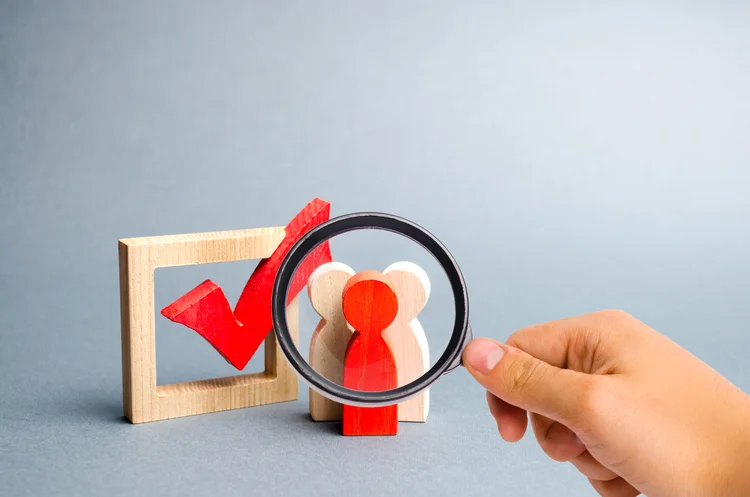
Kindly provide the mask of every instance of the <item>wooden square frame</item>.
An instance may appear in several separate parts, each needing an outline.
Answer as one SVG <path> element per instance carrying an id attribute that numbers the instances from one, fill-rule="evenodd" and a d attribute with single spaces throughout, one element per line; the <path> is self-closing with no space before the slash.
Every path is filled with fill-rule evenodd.
<path id="1" fill-rule="evenodd" d="M 294 372 L 287 363 L 272 331 L 265 340 L 265 370 L 259 373 L 157 386 L 156 377 L 154 279 L 155 268 L 267 258 L 271 256 L 286 235 L 283 227 L 253 229 L 125 239 L 119 240 L 123 393 L 124 416 L 134 424 L 293 400 L 298 399 L 298 381 Z M 294 341 L 298 340 L 299 303 L 296 297 L 287 308 L 289 327 Z"/>

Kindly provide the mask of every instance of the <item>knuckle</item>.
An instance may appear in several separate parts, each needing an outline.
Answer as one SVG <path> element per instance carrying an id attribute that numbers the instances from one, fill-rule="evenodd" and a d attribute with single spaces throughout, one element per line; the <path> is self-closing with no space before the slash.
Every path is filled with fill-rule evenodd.
<path id="1" fill-rule="evenodd" d="M 594 375 L 587 375 L 581 382 L 578 402 L 579 408 L 572 421 L 580 428 L 589 431 L 598 431 L 608 403 L 608 390 L 601 380 L 601 377 Z"/>
<path id="2" fill-rule="evenodd" d="M 560 448 L 555 444 L 544 437 L 540 437 L 537 441 L 545 454 L 551 459 L 557 462 L 566 462 L 569 460 Z"/>
<path id="3" fill-rule="evenodd" d="M 515 331 L 507 338 L 506 343 L 507 344 L 514 347 L 519 348 L 519 337 L 523 336 L 530 328 L 528 326 L 527 328 L 523 328 Z"/>
<path id="4" fill-rule="evenodd" d="M 514 396 L 526 393 L 533 389 L 535 385 L 541 381 L 543 374 L 543 368 L 541 368 L 539 362 L 522 358 L 511 361 L 503 374 L 504 389 L 509 395 Z"/>
<path id="5" fill-rule="evenodd" d="M 590 413 L 596 412 L 599 408 L 601 393 L 601 389 L 596 377 L 593 375 L 586 375 L 581 380 L 581 385 L 580 387 L 581 391 L 579 400 L 582 411 Z"/>
<path id="6" fill-rule="evenodd" d="M 547 456 L 557 462 L 567 462 L 579 454 L 575 452 L 575 448 L 572 451 L 569 444 L 562 444 L 556 441 L 550 439 L 546 436 L 542 436 L 537 438 L 538 443 Z"/>
<path id="7" fill-rule="evenodd" d="M 603 310 L 596 313 L 594 313 L 604 321 L 609 322 L 617 322 L 628 321 L 634 319 L 633 316 L 625 311 L 617 309 L 611 309 L 607 310 Z"/>

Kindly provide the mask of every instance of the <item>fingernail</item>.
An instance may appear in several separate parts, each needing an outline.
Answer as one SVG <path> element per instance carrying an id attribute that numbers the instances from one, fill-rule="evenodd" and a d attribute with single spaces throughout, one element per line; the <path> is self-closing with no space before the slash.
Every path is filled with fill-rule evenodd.
<path id="1" fill-rule="evenodd" d="M 476 339 L 469 343 L 464 351 L 463 356 L 464 362 L 466 363 L 483 375 L 490 373 L 500 361 L 506 352 L 500 344 L 488 339 Z"/>

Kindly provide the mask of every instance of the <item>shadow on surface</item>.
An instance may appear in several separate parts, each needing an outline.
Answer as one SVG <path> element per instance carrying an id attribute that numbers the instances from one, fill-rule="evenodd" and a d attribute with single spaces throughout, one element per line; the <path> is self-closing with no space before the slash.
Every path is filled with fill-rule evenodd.
<path id="1" fill-rule="evenodd" d="M 130 423 L 123 415 L 122 400 L 108 392 L 86 391 L 78 391 L 45 400 L 41 400 L 35 404 L 34 409 L 36 416 L 72 423 L 89 424 L 93 422 L 99 422 L 125 425 Z"/>
<path id="2" fill-rule="evenodd" d="M 298 418 L 301 422 L 300 424 L 304 425 L 306 429 L 320 433 L 324 433 L 333 434 L 341 436 L 342 430 L 342 426 L 340 421 L 329 421 L 319 422 L 313 421 L 309 413 L 300 413 Z"/>

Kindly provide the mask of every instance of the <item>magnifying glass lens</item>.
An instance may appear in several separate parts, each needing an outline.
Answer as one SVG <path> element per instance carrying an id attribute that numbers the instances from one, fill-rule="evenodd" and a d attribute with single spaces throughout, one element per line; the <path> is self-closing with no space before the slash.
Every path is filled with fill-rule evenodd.
<path id="1" fill-rule="evenodd" d="M 463 278 L 453 258 L 433 235 L 411 222 L 388 214 L 358 213 L 333 219 L 313 229 L 294 246 L 281 266 L 274 289 L 273 303 L 274 325 L 279 343 L 291 366 L 315 391 L 310 394 L 350 405 L 374 406 L 396 404 L 423 393 L 439 376 L 459 365 L 462 348 L 470 335 L 468 327 L 468 299 Z M 281 306 L 290 283 L 305 257 L 323 242 L 328 242 L 335 261 L 319 266 L 308 279 L 307 295 L 300 294 L 299 338 L 296 342 L 290 339 L 287 322 Z"/>

